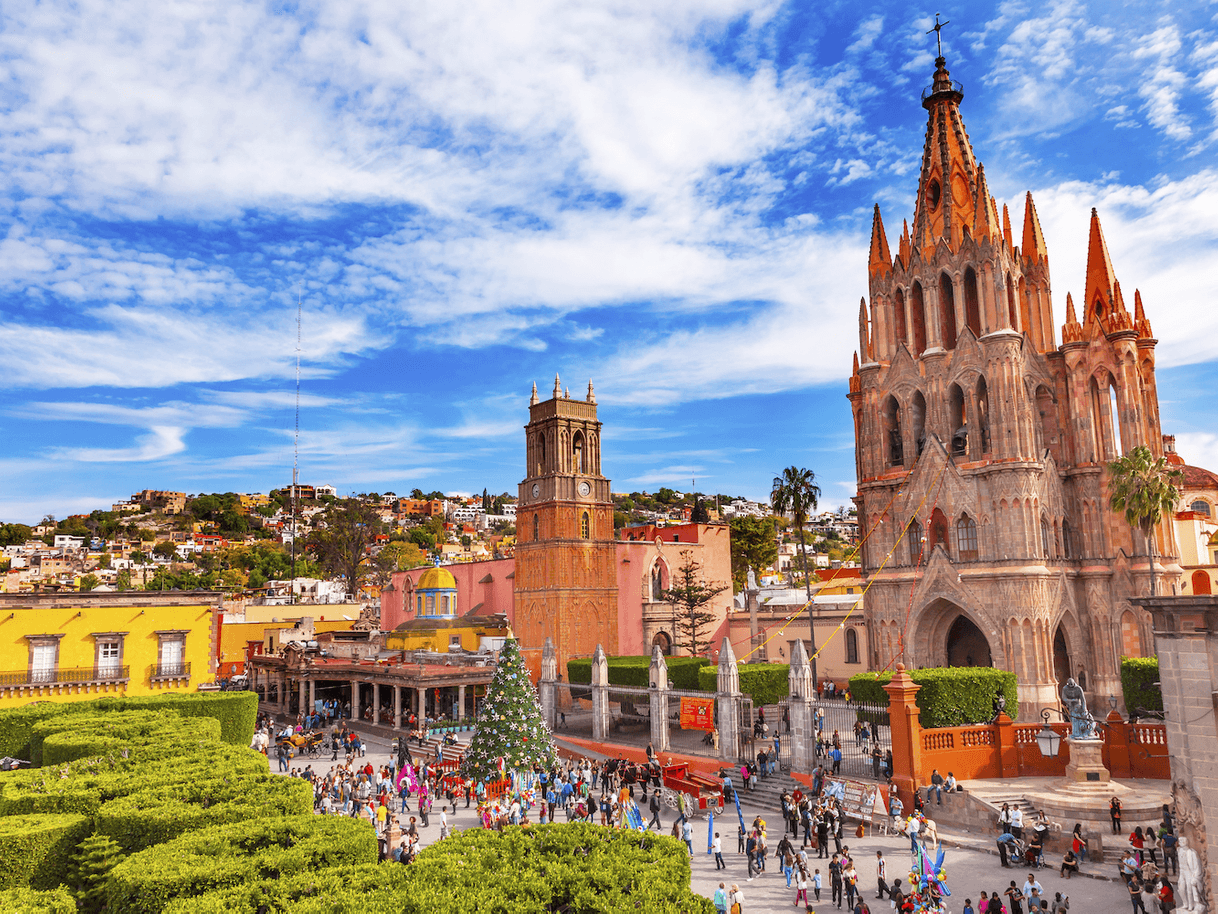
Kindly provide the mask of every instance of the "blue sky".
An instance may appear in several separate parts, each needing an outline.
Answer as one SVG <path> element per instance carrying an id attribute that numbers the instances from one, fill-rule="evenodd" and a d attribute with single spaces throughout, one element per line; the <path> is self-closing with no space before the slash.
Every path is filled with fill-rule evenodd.
<path id="1" fill-rule="evenodd" d="M 672 485 L 764 497 L 774 472 L 794 462 L 816 470 L 828 505 L 853 494 L 852 429 L 846 396 L 873 202 L 881 204 L 892 243 L 911 214 L 925 122 L 918 95 L 933 71 L 932 10 L 899 3 L 563 2 L 254 4 L 78 2 L 5 4 L 0 35 L 5 81 L 0 118 L 0 426 L 0 520 L 23 521 L 103 507 L 140 489 L 264 491 L 291 478 L 297 295 L 303 298 L 301 480 L 356 491 L 516 491 L 531 382 L 546 396 L 557 370 L 575 395 L 593 378 L 605 424 L 603 465 L 618 491 Z M 1066 292 L 1082 287 L 1090 207 L 1098 206 L 1121 286 L 1140 289 L 1158 338 L 1163 424 L 1189 462 L 1217 467 L 1218 312 L 1209 287 L 1218 271 L 1218 5 L 1006 2 L 942 5 L 947 65 L 965 86 L 964 117 L 994 194 L 1021 215 L 1024 190 L 1033 190 L 1050 250 L 1056 324 L 1063 322 Z"/>

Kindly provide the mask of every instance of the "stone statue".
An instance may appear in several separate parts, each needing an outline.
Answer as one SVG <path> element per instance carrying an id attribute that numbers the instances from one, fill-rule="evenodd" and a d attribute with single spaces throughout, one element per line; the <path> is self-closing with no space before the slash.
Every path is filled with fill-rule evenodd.
<path id="1" fill-rule="evenodd" d="M 1087 710 L 1085 695 L 1083 691 L 1073 678 L 1069 678 L 1062 690 L 1061 697 L 1072 726 L 1071 735 L 1072 739 L 1089 740 L 1098 738 L 1095 729 L 1095 720 Z"/>
<path id="2" fill-rule="evenodd" d="M 747 578 L 747 590 L 754 591 L 758 589 L 755 573 L 751 565 L 748 567 Z"/>
<path id="3" fill-rule="evenodd" d="M 1199 855 L 1196 850 L 1190 847 L 1188 839 L 1182 836 L 1178 842 L 1178 853 L 1179 873 L 1177 887 L 1178 911 L 1200 914 L 1206 910 L 1202 887 L 1204 876 Z"/>

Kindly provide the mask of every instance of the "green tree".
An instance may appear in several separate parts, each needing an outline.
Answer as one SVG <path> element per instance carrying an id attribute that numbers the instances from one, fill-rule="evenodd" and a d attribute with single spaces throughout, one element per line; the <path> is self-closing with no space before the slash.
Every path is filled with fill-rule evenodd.
<path id="1" fill-rule="evenodd" d="M 152 550 L 153 554 L 164 558 L 168 560 L 172 559 L 176 554 L 176 548 L 175 544 L 169 541 L 163 541 L 155 544 Z"/>
<path id="2" fill-rule="evenodd" d="M 99 558 L 98 564 L 101 569 L 110 569 L 112 566 L 112 558 L 109 552 L 103 552 Z"/>
<path id="3" fill-rule="evenodd" d="M 116 577 L 116 589 L 119 591 L 127 591 L 132 589 L 132 585 L 131 572 L 127 569 L 120 570 Z"/>
<path id="4" fill-rule="evenodd" d="M 816 643 L 814 624 L 814 607 L 808 570 L 804 528 L 809 514 L 817 508 L 821 491 L 815 484 L 815 473 L 809 469 L 790 466 L 782 471 L 773 481 L 770 501 L 772 510 L 781 515 L 789 513 L 793 515 L 800 542 L 809 617 L 812 677 L 813 682 L 817 682 Z"/>
<path id="5" fill-rule="evenodd" d="M 476 728 L 462 765 L 462 772 L 465 777 L 490 783 L 500 777 L 497 759 L 504 759 L 504 772 L 528 772 L 536 768 L 549 769 L 557 762 L 557 752 L 551 733 L 541 714 L 537 692 L 530 680 L 522 659 L 517 641 L 508 638 L 500 652 L 493 676 L 477 718 Z"/>
<path id="6" fill-rule="evenodd" d="M 1155 457 L 1148 447 L 1140 445 L 1108 464 L 1111 509 L 1122 514 L 1131 527 L 1140 531 L 1145 539 L 1151 595 L 1155 595 L 1157 589 L 1154 573 L 1154 559 L 1153 536 L 1155 526 L 1173 510 L 1180 498 L 1180 492 L 1175 484 L 1183 481 L 1183 471 L 1170 465 L 1164 457 Z"/>
<path id="7" fill-rule="evenodd" d="M 700 644 L 707 646 L 704 639 L 710 636 L 708 629 L 716 616 L 704 608 L 715 596 L 729 588 L 728 584 L 707 582 L 703 576 L 703 566 L 696 561 L 691 550 L 682 550 L 682 562 L 670 582 L 671 586 L 661 592 L 661 600 L 673 607 L 676 644 L 687 646 L 691 656 L 697 656 Z"/>
<path id="8" fill-rule="evenodd" d="M 698 523 L 708 523 L 710 519 L 708 510 L 703 499 L 702 499 L 695 494 L 694 499 L 694 504 L 691 513 L 691 522 Z"/>
<path id="9" fill-rule="evenodd" d="M 32 535 L 32 528 L 26 525 L 13 523 L 9 524 L 0 524 L 0 547 L 14 545 L 20 545 L 25 543 Z"/>
<path id="10" fill-rule="evenodd" d="M 87 914 L 98 914 L 106 909 L 106 883 L 111 870 L 122 858 L 120 846 L 110 837 L 100 834 L 94 834 L 81 842 L 73 856 L 68 875 L 68 883 L 76 899 L 78 910 Z"/>
<path id="11" fill-rule="evenodd" d="M 730 526 L 731 565 L 735 592 L 744 590 L 749 566 L 758 570 L 772 566 L 777 558 L 774 518 L 760 518 L 746 515 L 732 519 Z"/>
<path id="12" fill-rule="evenodd" d="M 420 526 L 412 527 L 409 533 L 409 537 L 410 541 L 420 548 L 429 551 L 434 549 L 436 544 L 435 537 L 427 532 L 424 528 Z"/>
<path id="13" fill-rule="evenodd" d="M 306 541 L 306 550 L 314 557 L 324 574 L 345 579 L 351 599 L 357 599 L 364 582 L 374 571 L 369 551 L 383 525 L 376 511 L 369 505 L 357 499 L 350 498 L 337 501 L 327 508 Z"/>
<path id="14" fill-rule="evenodd" d="M 93 590 L 100 584 L 100 580 L 97 575 L 90 573 L 82 576 L 79 583 L 79 592 L 88 592 Z"/>

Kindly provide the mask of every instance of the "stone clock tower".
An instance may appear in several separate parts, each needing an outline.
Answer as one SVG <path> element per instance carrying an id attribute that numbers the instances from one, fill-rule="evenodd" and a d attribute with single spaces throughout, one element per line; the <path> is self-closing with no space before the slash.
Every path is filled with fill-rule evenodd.
<path id="1" fill-rule="evenodd" d="M 599 642 L 608 654 L 618 653 L 616 558 L 610 481 L 601 474 L 601 426 L 591 381 L 585 400 L 577 400 L 562 392 L 557 374 L 552 399 L 540 402 L 535 385 L 530 402 L 530 420 L 526 428 L 526 476 L 519 488 L 514 590 L 514 630 L 531 673 L 537 676 L 545 638 L 551 638 L 556 648 L 560 674 L 565 680 L 567 659 L 591 656 Z"/>

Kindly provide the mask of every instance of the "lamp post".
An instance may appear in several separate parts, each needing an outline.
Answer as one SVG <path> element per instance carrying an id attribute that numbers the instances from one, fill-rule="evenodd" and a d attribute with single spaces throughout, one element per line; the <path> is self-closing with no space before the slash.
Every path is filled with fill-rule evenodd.
<path id="1" fill-rule="evenodd" d="M 1062 738 L 1049 724 L 1051 714 L 1049 709 L 1044 709 L 1041 713 L 1043 724 L 1041 729 L 1038 733 L 1036 739 L 1041 755 L 1047 758 L 1057 758 Z"/>

